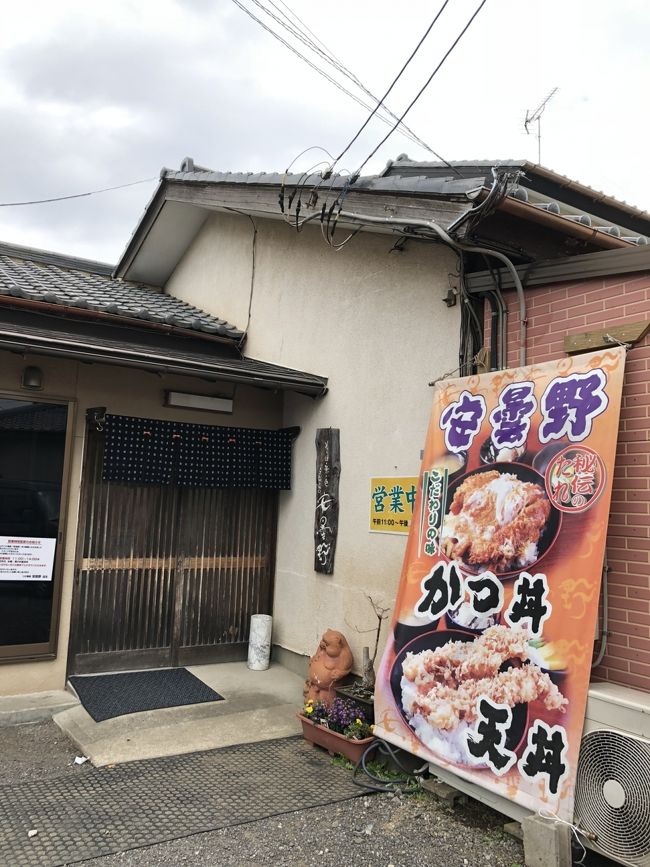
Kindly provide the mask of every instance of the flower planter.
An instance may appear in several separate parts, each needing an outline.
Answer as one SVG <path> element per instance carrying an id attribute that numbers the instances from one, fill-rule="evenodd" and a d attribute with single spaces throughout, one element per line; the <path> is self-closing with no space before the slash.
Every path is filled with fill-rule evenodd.
<path id="1" fill-rule="evenodd" d="M 302 714 L 297 714 L 302 724 L 304 739 L 313 744 L 321 746 L 329 752 L 332 756 L 338 754 L 342 755 L 350 761 L 356 764 L 360 759 L 365 750 L 376 738 L 371 737 L 358 740 L 349 738 L 324 726 L 312 722 Z"/>
<path id="2" fill-rule="evenodd" d="M 335 686 L 335 692 L 337 696 L 354 702 L 364 711 L 366 719 L 369 723 L 374 723 L 374 697 L 373 693 L 367 690 L 362 690 L 356 683 L 344 686 Z"/>

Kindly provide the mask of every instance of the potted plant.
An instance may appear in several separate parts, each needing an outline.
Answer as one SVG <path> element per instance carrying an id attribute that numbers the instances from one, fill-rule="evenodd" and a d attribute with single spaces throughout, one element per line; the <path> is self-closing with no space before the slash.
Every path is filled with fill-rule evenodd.
<path id="1" fill-rule="evenodd" d="M 334 687 L 336 694 L 339 698 L 352 700 L 363 710 L 365 717 L 370 723 L 374 722 L 374 688 L 364 686 L 363 681 L 351 681 L 353 682 Z"/>
<path id="2" fill-rule="evenodd" d="M 377 655 L 383 622 L 387 619 L 390 608 L 382 606 L 367 594 L 368 600 L 377 619 L 377 625 L 368 630 L 361 630 L 357 627 L 354 627 L 357 632 L 375 632 L 375 638 L 373 654 L 371 658 L 369 647 L 363 647 L 363 659 L 362 666 L 363 676 L 361 681 L 354 681 L 350 683 L 345 683 L 335 687 L 336 696 L 350 699 L 362 707 L 368 722 L 374 722 L 374 698 L 375 670 L 374 666 Z"/>
<path id="3" fill-rule="evenodd" d="M 324 747 L 332 755 L 340 754 L 356 764 L 369 744 L 375 739 L 372 733 L 374 727 L 368 722 L 362 709 L 356 703 L 336 697 L 329 705 L 308 700 L 298 716 L 302 724 L 304 738 L 310 743 Z"/>

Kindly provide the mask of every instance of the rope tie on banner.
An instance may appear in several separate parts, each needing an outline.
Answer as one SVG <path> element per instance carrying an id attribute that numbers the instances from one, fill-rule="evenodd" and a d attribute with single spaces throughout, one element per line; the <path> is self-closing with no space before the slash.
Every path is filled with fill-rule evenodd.
<path id="1" fill-rule="evenodd" d="M 438 383 L 448 378 L 461 371 L 461 366 L 458 366 L 436 379 L 429 382 L 427 386 L 433 387 Z M 474 356 L 471 363 L 475 365 L 483 362 L 485 359 L 486 352 L 485 348 L 481 348 Z"/>
<path id="2" fill-rule="evenodd" d="M 625 348 L 626 352 L 633 348 L 633 344 L 620 341 L 619 339 L 609 333 L 605 333 L 603 336 L 604 340 L 608 342 Z"/>
<path id="3" fill-rule="evenodd" d="M 580 838 L 580 835 L 587 837 L 589 836 L 588 832 L 580 828 L 576 825 L 568 821 L 561 818 L 553 811 L 540 809 L 537 814 L 540 818 L 552 821 L 556 824 L 561 824 L 569 826 L 578 846 L 582 849 L 582 854 L 579 860 L 573 862 L 579 865 L 583 865 L 588 851 Z"/>

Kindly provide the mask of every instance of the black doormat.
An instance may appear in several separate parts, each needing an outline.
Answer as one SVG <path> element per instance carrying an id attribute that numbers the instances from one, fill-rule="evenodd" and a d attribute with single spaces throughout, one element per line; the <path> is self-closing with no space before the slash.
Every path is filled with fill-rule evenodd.
<path id="1" fill-rule="evenodd" d="M 92 676 L 74 676 L 69 679 L 86 711 L 98 722 L 119 716 L 144 711 L 223 700 L 222 696 L 184 668 L 167 669 Z"/>

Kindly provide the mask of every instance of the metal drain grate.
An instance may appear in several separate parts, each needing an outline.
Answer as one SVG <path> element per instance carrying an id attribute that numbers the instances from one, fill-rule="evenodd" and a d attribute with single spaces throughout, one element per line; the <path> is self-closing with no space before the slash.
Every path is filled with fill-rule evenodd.
<path id="1" fill-rule="evenodd" d="M 0 788 L 0 863 L 20 867 L 53 867 L 195 834 L 356 797 L 363 792 L 353 784 L 350 772 L 332 766 L 328 759 L 298 738 L 288 738 L 139 762 L 87 772 L 82 775 Z M 30 828 L 38 830 L 37 836 L 27 837 Z"/>

